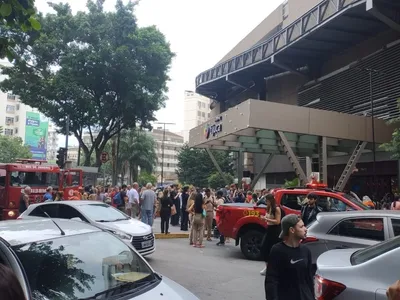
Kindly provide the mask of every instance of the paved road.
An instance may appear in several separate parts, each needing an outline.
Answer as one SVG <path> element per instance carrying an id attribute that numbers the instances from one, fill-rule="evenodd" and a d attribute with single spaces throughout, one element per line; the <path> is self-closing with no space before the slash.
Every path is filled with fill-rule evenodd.
<path id="1" fill-rule="evenodd" d="M 202 249 L 194 248 L 188 245 L 188 239 L 171 239 L 167 240 L 157 240 L 157 251 L 147 259 L 155 270 L 179 283 L 191 291 L 202 300 L 222 300 L 226 299 L 232 300 L 255 299 L 260 300 L 265 299 L 264 292 L 264 277 L 260 276 L 259 272 L 263 265 L 262 262 L 247 261 L 242 257 L 239 247 L 229 244 L 220 247 L 215 245 L 217 241 L 211 242 L 206 242 L 206 247 Z"/>

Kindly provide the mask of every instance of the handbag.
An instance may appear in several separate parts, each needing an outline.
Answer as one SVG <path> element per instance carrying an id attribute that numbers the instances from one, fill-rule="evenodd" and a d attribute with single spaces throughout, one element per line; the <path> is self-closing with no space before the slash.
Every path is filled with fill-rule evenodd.
<path id="1" fill-rule="evenodd" d="M 177 213 L 177 211 L 175 205 L 172 205 L 171 208 L 171 216 L 178 214 Z"/>
<path id="2" fill-rule="evenodd" d="M 203 209 L 202 214 L 203 217 L 205 218 L 207 215 L 207 213 L 205 209 Z"/>

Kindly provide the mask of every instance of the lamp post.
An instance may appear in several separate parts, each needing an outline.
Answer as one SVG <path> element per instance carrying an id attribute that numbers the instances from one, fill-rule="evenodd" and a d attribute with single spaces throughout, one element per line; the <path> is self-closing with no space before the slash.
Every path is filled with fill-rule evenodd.
<path id="1" fill-rule="evenodd" d="M 161 187 L 163 187 L 164 175 L 164 155 L 165 143 L 166 125 L 175 125 L 175 123 L 157 122 L 154 124 L 163 125 L 163 130 L 162 147 L 162 154 L 161 171 Z"/>
<path id="2" fill-rule="evenodd" d="M 375 131 L 375 122 L 374 120 L 375 116 L 374 111 L 375 105 L 374 107 L 373 90 L 373 74 L 384 74 L 384 73 L 378 70 L 370 68 L 357 68 L 357 69 L 368 72 L 369 76 L 369 80 L 370 104 L 371 116 L 372 138 L 372 142 L 373 164 L 373 181 L 374 185 L 373 192 L 373 200 L 376 200 L 376 187 L 377 183 L 376 168 L 376 152 Z"/>

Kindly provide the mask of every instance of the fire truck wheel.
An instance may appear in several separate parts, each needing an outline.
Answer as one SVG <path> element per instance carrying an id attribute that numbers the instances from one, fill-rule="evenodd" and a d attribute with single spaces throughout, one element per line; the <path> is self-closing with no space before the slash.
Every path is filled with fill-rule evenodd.
<path id="1" fill-rule="evenodd" d="M 248 230 L 248 231 L 244 233 L 241 237 L 240 247 L 243 254 L 247 259 L 252 260 L 261 260 L 262 256 L 261 254 L 261 250 L 262 242 L 264 234 L 260 231 L 256 230 Z"/>

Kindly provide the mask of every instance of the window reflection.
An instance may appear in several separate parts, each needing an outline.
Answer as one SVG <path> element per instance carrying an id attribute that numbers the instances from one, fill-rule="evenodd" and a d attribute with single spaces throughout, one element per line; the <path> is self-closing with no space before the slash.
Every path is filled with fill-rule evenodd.
<path id="1" fill-rule="evenodd" d="M 95 233 L 83 234 L 73 236 L 61 237 L 52 241 L 23 245 L 14 248 L 25 269 L 30 285 L 35 300 L 50 299 L 60 300 L 86 298 L 122 284 L 139 280 L 154 280 L 154 275 L 146 263 L 124 243 L 109 233 L 99 232 Z"/>

